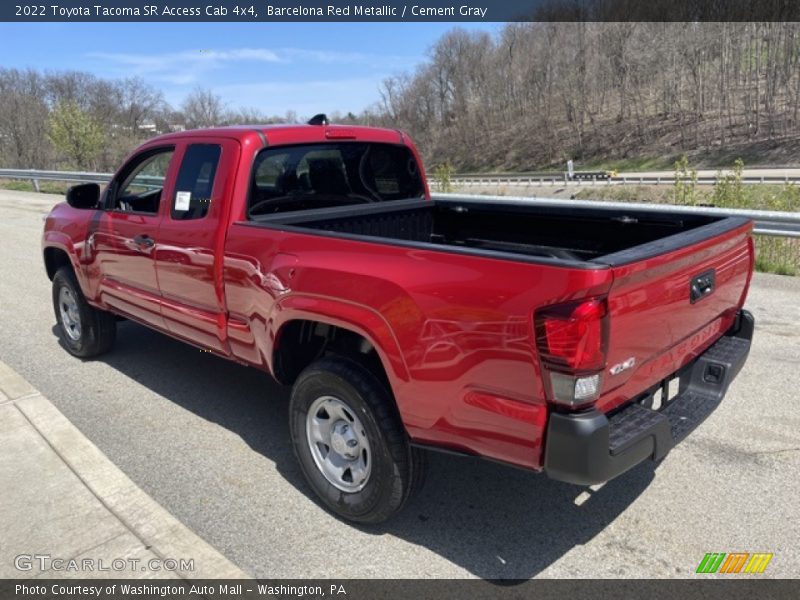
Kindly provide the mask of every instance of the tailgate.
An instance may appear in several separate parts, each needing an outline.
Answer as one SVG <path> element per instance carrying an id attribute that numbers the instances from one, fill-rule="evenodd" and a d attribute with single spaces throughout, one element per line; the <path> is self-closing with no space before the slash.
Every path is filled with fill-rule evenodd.
<path id="1" fill-rule="evenodd" d="M 610 325 L 606 370 L 598 409 L 607 412 L 658 384 L 707 348 L 732 325 L 737 310 L 744 302 L 753 266 L 752 225 L 749 221 L 729 218 L 675 236 L 659 248 L 641 246 L 616 256 L 604 257 L 612 265 L 614 280 L 608 298 Z"/>

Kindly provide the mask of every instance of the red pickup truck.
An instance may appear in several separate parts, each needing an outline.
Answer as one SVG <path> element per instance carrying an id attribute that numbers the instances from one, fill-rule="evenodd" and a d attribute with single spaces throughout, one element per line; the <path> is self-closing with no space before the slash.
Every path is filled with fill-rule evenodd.
<path id="1" fill-rule="evenodd" d="M 423 479 L 426 448 L 477 455 L 582 485 L 610 480 L 646 459 L 659 460 L 715 408 L 747 358 L 753 333 L 753 315 L 742 309 L 753 270 L 752 223 L 743 219 L 637 210 L 569 209 L 516 201 L 500 202 L 469 198 L 431 199 L 417 151 L 408 136 L 395 130 L 330 125 L 320 118 L 309 125 L 222 128 L 167 134 L 145 143 L 131 155 L 102 192 L 98 184 L 75 185 L 45 219 L 43 253 L 62 343 L 73 355 L 88 359 L 112 348 L 119 319 L 132 320 L 229 359 L 264 370 L 292 389 L 289 426 L 294 450 L 307 481 L 330 511 L 355 522 L 380 522 L 397 511 Z"/>

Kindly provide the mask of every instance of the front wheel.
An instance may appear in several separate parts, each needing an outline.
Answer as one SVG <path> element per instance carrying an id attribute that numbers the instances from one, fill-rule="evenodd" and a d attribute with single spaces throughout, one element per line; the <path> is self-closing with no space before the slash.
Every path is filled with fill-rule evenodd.
<path id="1" fill-rule="evenodd" d="M 294 386 L 290 406 L 290 426 L 294 451 L 307 481 L 326 506 L 340 517 L 360 523 L 378 523 L 386 520 L 400 509 L 414 490 L 420 487 L 424 470 L 424 454 L 410 446 L 388 391 L 375 375 L 359 363 L 343 358 L 324 358 L 311 365 L 302 372 Z"/>
<path id="2" fill-rule="evenodd" d="M 62 267 L 54 275 L 52 285 L 52 296 L 59 335 L 66 349 L 76 357 L 89 358 L 106 352 L 113 346 L 116 335 L 116 318 L 110 313 L 94 308 L 87 303 L 73 271 L 67 267 Z"/>

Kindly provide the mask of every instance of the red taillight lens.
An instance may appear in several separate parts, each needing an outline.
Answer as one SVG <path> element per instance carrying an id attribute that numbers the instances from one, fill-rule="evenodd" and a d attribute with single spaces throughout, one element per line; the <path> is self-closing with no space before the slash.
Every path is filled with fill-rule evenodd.
<path id="1" fill-rule="evenodd" d="M 331 139 L 354 139 L 356 135 L 354 130 L 345 128 L 337 127 L 334 127 L 326 129 L 325 134 L 326 138 Z"/>
<path id="2" fill-rule="evenodd" d="M 537 311 L 535 318 L 535 325 L 537 346 L 543 361 L 551 365 L 568 369 L 576 372 L 602 369 L 605 365 L 607 342 L 607 309 L 605 299 L 592 299 L 575 303 L 556 305 Z"/>

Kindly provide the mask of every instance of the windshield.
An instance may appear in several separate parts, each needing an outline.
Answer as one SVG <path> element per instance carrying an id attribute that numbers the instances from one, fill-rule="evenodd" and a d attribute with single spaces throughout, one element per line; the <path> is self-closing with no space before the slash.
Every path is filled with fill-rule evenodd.
<path id="1" fill-rule="evenodd" d="M 259 153 L 255 161 L 248 204 L 248 216 L 254 217 L 282 212 L 424 197 L 424 186 L 414 157 L 408 147 L 400 145 L 358 142 L 340 142 L 267 148 Z"/>

